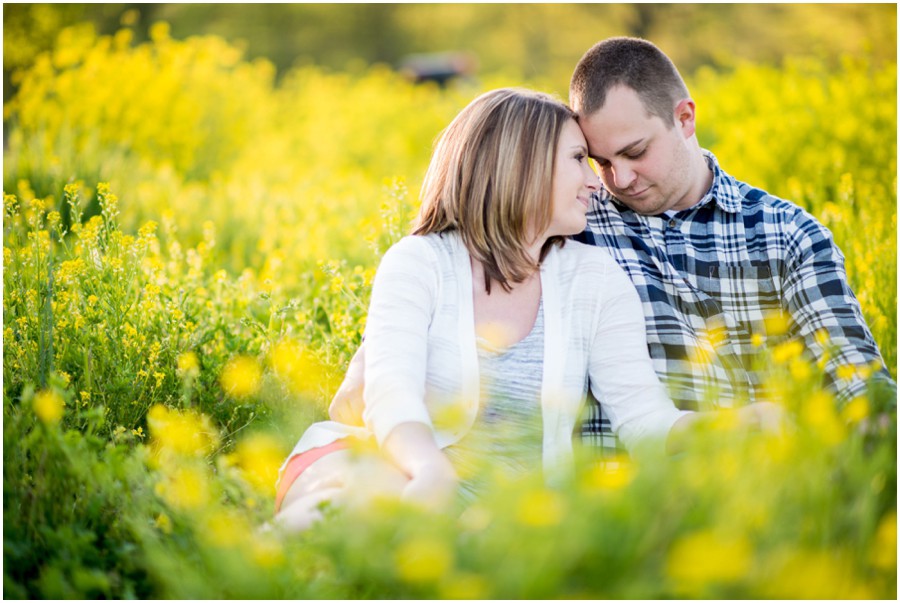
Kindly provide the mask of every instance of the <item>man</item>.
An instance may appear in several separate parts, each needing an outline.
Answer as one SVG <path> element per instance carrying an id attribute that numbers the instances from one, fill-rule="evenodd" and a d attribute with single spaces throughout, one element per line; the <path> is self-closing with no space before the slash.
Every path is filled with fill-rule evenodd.
<path id="1" fill-rule="evenodd" d="M 896 385 L 890 380 L 875 343 L 847 281 L 842 256 L 827 229 L 801 208 L 736 180 L 722 171 L 713 155 L 700 147 L 695 134 L 695 106 L 679 73 L 667 56 L 650 42 L 634 38 L 611 38 L 598 43 L 582 57 L 575 69 L 570 86 L 570 102 L 575 109 L 604 186 L 594 198 L 586 231 L 576 239 L 606 248 L 629 275 L 641 296 L 647 325 L 648 343 L 654 366 L 677 406 L 683 409 L 732 406 L 737 402 L 766 402 L 762 380 L 751 365 L 761 343 L 772 345 L 791 338 L 802 341 L 813 360 L 823 361 L 828 381 L 842 402 L 866 392 L 867 383 L 859 374 L 878 366 L 877 379 L 886 385 L 890 399 L 896 399 Z M 362 381 L 361 354 L 357 354 L 329 411 L 335 420 L 359 422 Z M 616 446 L 601 406 L 595 403 L 581 433 L 586 441 L 604 447 Z M 838 367 L 847 365 L 868 368 L 839 378 Z"/>
<path id="2" fill-rule="evenodd" d="M 763 342 L 769 345 L 791 338 L 802 342 L 812 360 L 823 362 L 827 380 L 841 402 L 866 392 L 867 384 L 862 377 L 876 365 L 879 379 L 896 398 L 896 385 L 891 381 L 847 279 L 842 256 L 829 233 L 816 219 L 799 207 L 732 178 L 721 169 L 714 155 L 700 147 L 695 134 L 695 105 L 679 73 L 668 57 L 649 41 L 632 38 L 611 38 L 598 43 L 580 59 L 570 83 L 570 101 L 577 114 L 604 186 L 594 200 L 586 231 L 577 239 L 606 248 L 631 277 L 642 299 L 647 326 L 649 348 L 657 371 L 678 406 L 685 409 L 766 400 L 764 384 L 751 365 Z M 603 433 L 606 422 L 595 412 L 585 429 L 585 434 Z M 846 365 L 864 368 L 850 376 L 837 370 Z"/>

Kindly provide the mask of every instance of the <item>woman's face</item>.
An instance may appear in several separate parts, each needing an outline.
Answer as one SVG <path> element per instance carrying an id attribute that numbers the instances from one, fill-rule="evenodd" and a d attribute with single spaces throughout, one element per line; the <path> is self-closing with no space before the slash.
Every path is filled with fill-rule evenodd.
<path id="1" fill-rule="evenodd" d="M 589 165 L 587 144 L 583 133 L 574 119 L 569 119 L 564 126 L 558 143 L 552 185 L 552 214 L 550 223 L 544 234 L 544 239 L 554 236 L 567 236 L 577 234 L 583 231 L 586 225 L 586 214 L 589 207 L 591 194 L 598 189 L 600 184 L 599 178 Z"/>

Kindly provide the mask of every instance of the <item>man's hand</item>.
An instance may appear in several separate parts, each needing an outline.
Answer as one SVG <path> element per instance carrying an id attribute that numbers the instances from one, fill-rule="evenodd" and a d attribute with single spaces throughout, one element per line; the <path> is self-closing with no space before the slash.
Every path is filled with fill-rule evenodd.
<path id="1" fill-rule="evenodd" d="M 701 412 L 694 412 L 684 415 L 675 422 L 669 432 L 666 442 L 666 450 L 668 454 L 677 454 L 685 451 L 690 446 L 690 440 L 697 436 L 699 430 L 716 418 L 716 413 L 723 412 L 734 412 L 737 418 L 737 424 L 745 433 L 759 432 L 771 435 L 782 435 L 790 424 L 787 414 L 783 407 L 777 404 L 766 402 L 758 402 L 741 407 L 736 410 L 726 409 Z"/>
<path id="2" fill-rule="evenodd" d="M 758 431 L 770 434 L 777 435 L 783 433 L 788 424 L 788 420 L 787 413 L 781 405 L 767 402 L 758 402 L 739 408 L 737 411 L 739 418 L 741 424 L 751 431 Z"/>
<path id="3" fill-rule="evenodd" d="M 358 426 L 364 426 L 363 418 L 364 402 L 363 396 L 364 386 L 364 342 L 358 349 L 351 360 L 344 378 L 331 403 L 328 410 L 330 418 L 335 421 L 349 425 Z"/>

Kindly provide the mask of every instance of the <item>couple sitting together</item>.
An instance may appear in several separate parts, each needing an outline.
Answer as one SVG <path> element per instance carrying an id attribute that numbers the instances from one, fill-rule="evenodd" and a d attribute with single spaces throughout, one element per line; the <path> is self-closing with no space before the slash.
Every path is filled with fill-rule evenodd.
<path id="1" fill-rule="evenodd" d="M 570 86 L 570 107 L 543 93 L 504 88 L 480 95 L 456 117 L 439 138 L 422 187 L 421 207 L 412 233 L 385 252 L 374 281 L 364 341 L 330 410 L 333 420 L 310 425 L 282 468 L 276 501 L 276 525 L 301 530 L 319 517 L 322 501 L 351 505 L 385 493 L 435 509 L 479 493 L 477 465 L 485 461 L 514 472 L 542 468 L 549 481 L 566 476 L 573 462 L 573 433 L 579 429 L 588 392 L 594 397 L 581 434 L 594 443 L 615 437 L 629 450 L 679 451 L 705 414 L 702 402 L 714 390 L 716 407 L 736 406 L 737 422 L 748 430 L 778 430 L 782 407 L 767 401 L 759 377 L 750 370 L 754 336 L 766 336 L 766 318 L 775 311 L 788 317 L 789 335 L 803 342 L 813 359 L 826 358 L 821 331 L 833 344 L 824 367 L 840 400 L 866 393 L 867 382 L 835 378 L 837 366 L 880 364 L 877 378 L 895 389 L 845 276 L 842 255 L 828 231 L 802 208 L 731 178 L 695 138 L 696 106 L 674 64 L 654 44 L 635 38 L 611 38 L 592 47 L 576 66 Z M 358 454 L 359 442 L 374 442 L 375 454 Z M 710 351 L 708 364 L 693 362 L 698 351 Z"/>

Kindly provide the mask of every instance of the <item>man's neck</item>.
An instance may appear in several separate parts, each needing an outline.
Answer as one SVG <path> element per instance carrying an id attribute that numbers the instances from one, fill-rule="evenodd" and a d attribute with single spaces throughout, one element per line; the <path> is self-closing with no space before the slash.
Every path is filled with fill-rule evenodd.
<path id="1" fill-rule="evenodd" d="M 693 171 L 695 175 L 693 179 L 694 184 L 688 194 L 683 197 L 682 201 L 671 207 L 669 211 L 674 212 L 683 211 L 691 208 L 695 206 L 705 199 L 712 186 L 714 176 L 712 166 L 707 159 L 701 150 L 697 147 L 696 161 L 694 165 Z"/>

